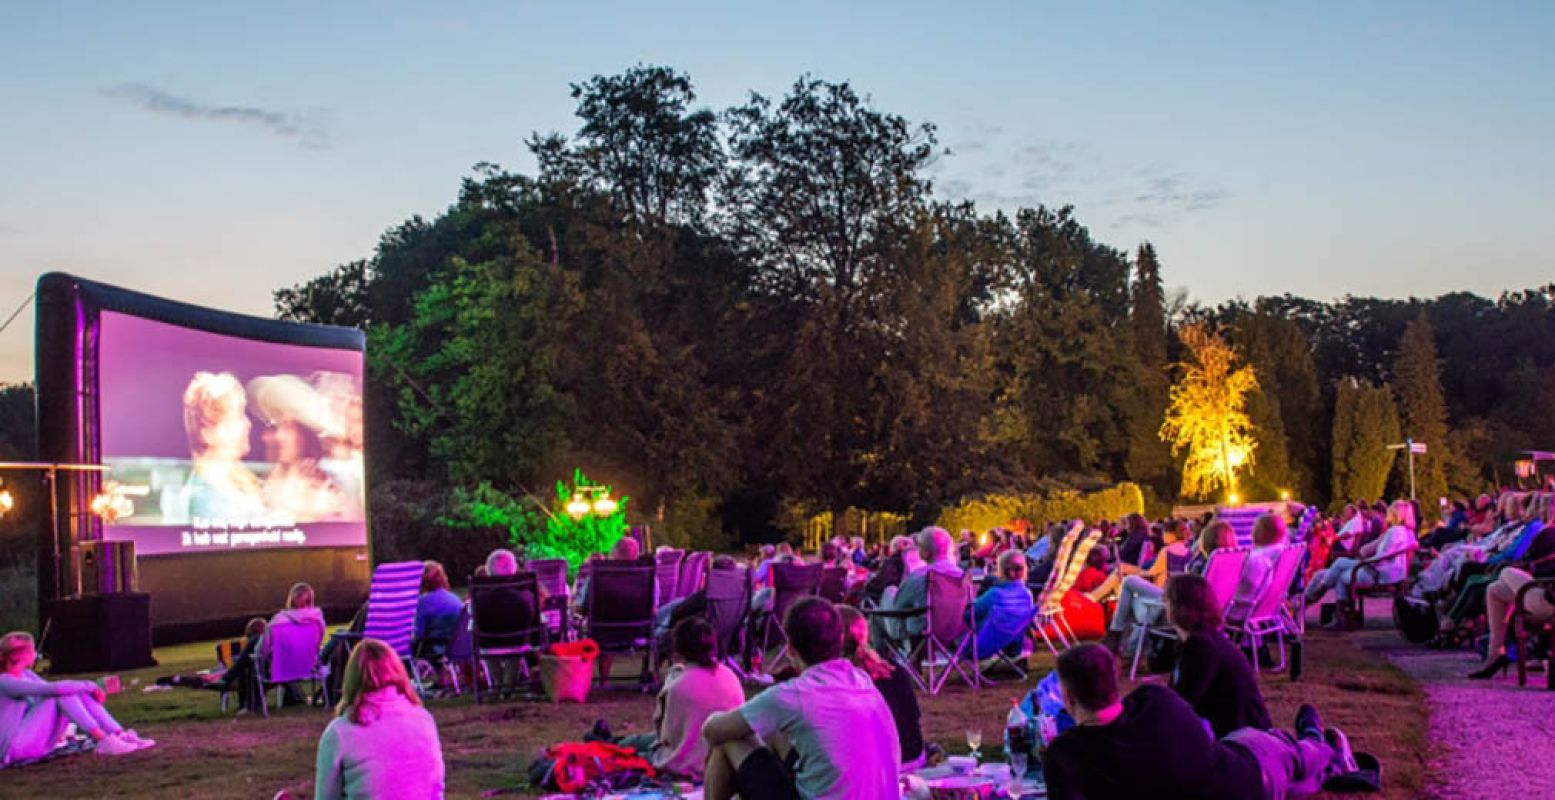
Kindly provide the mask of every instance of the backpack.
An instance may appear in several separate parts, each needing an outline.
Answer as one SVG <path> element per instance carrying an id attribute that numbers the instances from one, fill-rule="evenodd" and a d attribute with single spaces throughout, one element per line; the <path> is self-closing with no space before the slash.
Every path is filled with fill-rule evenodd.
<path id="1" fill-rule="evenodd" d="M 1438 634 L 1440 630 L 1439 618 L 1434 607 L 1424 600 L 1401 594 L 1394 597 L 1392 615 L 1395 627 L 1405 640 L 1414 644 L 1422 644 L 1433 640 Z"/>

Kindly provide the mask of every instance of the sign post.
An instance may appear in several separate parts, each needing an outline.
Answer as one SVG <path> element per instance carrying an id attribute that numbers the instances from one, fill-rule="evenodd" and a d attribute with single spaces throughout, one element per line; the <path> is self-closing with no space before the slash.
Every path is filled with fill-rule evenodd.
<path id="1" fill-rule="evenodd" d="M 1390 450 L 1405 450 L 1408 455 L 1408 459 L 1410 483 L 1410 496 L 1412 501 L 1416 499 L 1416 493 L 1414 459 L 1415 454 L 1425 454 L 1428 450 L 1427 444 L 1423 442 L 1417 442 L 1410 438 L 1406 438 L 1405 442 L 1386 446 Z"/>

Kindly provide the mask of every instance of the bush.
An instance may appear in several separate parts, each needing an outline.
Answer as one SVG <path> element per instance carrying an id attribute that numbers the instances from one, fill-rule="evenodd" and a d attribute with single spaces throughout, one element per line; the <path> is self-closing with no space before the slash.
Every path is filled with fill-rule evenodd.
<path id="1" fill-rule="evenodd" d="M 965 498 L 955 505 L 941 510 L 935 524 L 952 532 L 963 529 L 982 531 L 1006 525 L 1015 520 L 1027 520 L 1035 531 L 1048 524 L 1079 517 L 1090 521 L 1102 519 L 1117 519 L 1132 513 L 1142 513 L 1144 509 L 1144 496 L 1139 486 L 1131 482 L 1122 482 L 1108 489 L 1087 493 L 1064 489 L 1051 491 L 1044 494 L 991 494 L 973 498 Z"/>
<path id="2" fill-rule="evenodd" d="M 730 538 L 722 529 L 720 516 L 718 512 L 719 499 L 711 495 L 688 492 L 676 496 L 667 505 L 664 522 L 653 529 L 655 545 L 665 545 L 686 550 L 724 551 L 730 548 Z"/>

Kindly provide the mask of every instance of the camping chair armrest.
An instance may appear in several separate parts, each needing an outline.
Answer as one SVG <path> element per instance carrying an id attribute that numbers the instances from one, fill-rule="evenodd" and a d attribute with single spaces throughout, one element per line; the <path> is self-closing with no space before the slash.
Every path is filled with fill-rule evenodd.
<path id="1" fill-rule="evenodd" d="M 886 618 L 905 619 L 920 616 L 928 612 L 927 606 L 909 609 L 887 609 L 879 608 L 867 610 L 862 613 L 869 617 L 879 617 Z"/>
<path id="2" fill-rule="evenodd" d="M 1555 578 L 1534 579 L 1520 587 L 1515 597 L 1512 607 L 1514 616 L 1527 614 L 1525 599 L 1532 592 L 1536 590 L 1543 591 L 1546 595 L 1546 600 L 1555 605 Z"/>

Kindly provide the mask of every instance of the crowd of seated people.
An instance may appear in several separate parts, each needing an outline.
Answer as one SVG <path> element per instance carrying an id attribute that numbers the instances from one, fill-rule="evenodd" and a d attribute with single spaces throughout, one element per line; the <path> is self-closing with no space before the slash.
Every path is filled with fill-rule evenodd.
<path id="1" fill-rule="evenodd" d="M 1088 530 L 1100 531 L 1100 544 L 1064 569 L 1078 569 L 1068 590 L 1110 610 L 1109 629 L 1114 635 L 1165 621 L 1182 641 L 1168 686 L 1146 686 L 1119 697 L 1116 659 L 1106 647 L 1080 645 L 1061 653 L 1058 669 L 1066 706 L 1081 725 L 1055 739 L 1043 758 L 1052 797 L 1126 796 L 1135 788 L 1150 796 L 1263 796 L 1269 786 L 1291 794 L 1312 791 L 1327 774 L 1347 768 L 1343 735 L 1325 728 L 1309 708 L 1298 721 L 1295 735 L 1274 729 L 1246 654 L 1228 638 L 1221 623 L 1255 604 L 1291 535 L 1286 518 L 1271 513 L 1257 518 L 1235 597 L 1225 609 L 1200 575 L 1213 552 L 1237 545 L 1227 522 L 1150 521 L 1137 514 L 1113 524 L 1056 523 L 1033 538 L 1003 529 L 962 541 L 936 526 L 871 547 L 857 539 L 829 540 L 807 558 L 786 544 L 764 547 L 748 565 L 724 554 L 711 559 L 710 570 L 744 571 L 753 590 L 753 614 L 770 608 L 774 566 L 802 562 L 847 569 L 850 599 L 888 612 L 924 609 L 932 574 L 960 580 L 976 595 L 966 610 L 979 657 L 1019 657 L 1031 648 L 1033 613 L 1056 562 Z M 719 649 L 703 589 L 655 607 L 673 665 L 656 689 L 652 731 L 624 740 L 667 774 L 705 780 L 706 797 L 895 797 L 899 772 L 922 764 L 926 749 L 912 669 L 903 657 L 926 629 L 923 615 L 871 616 L 857 608 L 810 595 L 793 604 L 780 623 L 790 648 L 790 670 L 751 697 Z M 347 652 L 338 711 L 319 742 L 316 789 L 320 797 L 372 796 L 414 765 L 418 791 L 441 792 L 443 767 L 437 731 L 399 657 L 381 642 L 364 638 Z M 439 653 L 455 638 L 466 607 L 440 564 L 424 564 L 414 630 L 418 654 Z M 1387 511 L 1390 525 L 1369 542 L 1357 534 L 1334 546 L 1334 561 L 1319 568 L 1311 597 L 1349 585 L 1359 559 L 1390 555 L 1415 536 L 1403 517 L 1410 507 L 1396 504 Z M 299 583 L 271 623 L 324 625 L 311 588 Z M 89 733 L 116 742 L 134 737 L 84 703 L 55 714 L 86 714 L 99 722 Z M 526 567 L 517 553 L 499 548 L 478 571 L 489 576 L 515 575 Z M 590 577 L 583 569 L 569 594 L 574 611 L 586 611 Z M 625 537 L 609 556 L 626 562 L 643 558 L 637 539 Z M 1501 609 L 1518 576 L 1486 588 L 1487 602 Z M 1118 767 L 1119 754 L 1150 754 L 1135 770 Z M 6 655 L 7 639 L 0 642 L 0 658 L 7 667 L 27 660 Z M 1470 546 L 1479 539 L 1471 532 L 1448 546 Z M 1220 773 L 1222 781 L 1206 785 L 1204 776 Z M 0 678 L 0 696 L 12 686 Z"/>

